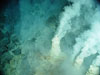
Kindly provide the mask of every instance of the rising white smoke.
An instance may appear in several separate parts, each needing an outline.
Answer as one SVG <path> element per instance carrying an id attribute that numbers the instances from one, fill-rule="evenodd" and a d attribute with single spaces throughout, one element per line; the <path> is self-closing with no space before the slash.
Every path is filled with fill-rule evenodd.
<path id="1" fill-rule="evenodd" d="M 91 11 L 90 13 L 86 13 L 87 15 L 88 20 L 87 18 L 86 20 L 92 25 L 90 25 L 90 29 L 85 31 L 82 33 L 80 34 L 82 35 L 77 38 L 76 39 L 76 44 L 72 47 L 74 48 L 72 56 L 72 57 L 73 62 L 75 58 L 75 66 L 81 66 L 84 61 L 85 58 L 90 56 L 91 55 L 98 53 L 100 53 L 98 50 L 100 49 L 96 47 L 99 45 L 100 31 L 99 32 L 100 28 L 100 19 L 97 17 L 100 17 L 99 15 L 100 13 L 98 10 L 98 9 L 99 8 L 95 9 L 94 15 L 90 16 L 88 14 L 91 14 Z M 68 7 L 65 7 L 65 11 L 62 14 L 62 18 L 61 16 L 59 27 L 57 33 L 56 32 L 54 39 L 53 37 L 52 46 L 52 54 L 54 54 L 54 56 L 57 55 L 59 55 L 60 52 L 62 52 L 60 46 L 60 42 L 63 37 L 68 33 L 66 32 L 71 32 L 72 28 L 71 19 L 78 16 L 79 17 L 81 13 L 80 7 L 81 9 L 84 4 L 87 8 L 85 8 L 88 9 L 88 8 L 91 9 L 95 6 L 93 3 L 95 1 L 91 0 L 83 0 L 81 1 L 73 1 L 73 5 Z M 100 63 L 99 61 L 98 63 L 99 59 L 99 56 L 97 56 L 96 60 L 93 61 L 92 65 L 94 65 L 94 64 L 99 67 Z M 98 69 L 95 69 L 95 65 L 93 70 L 94 72 L 93 74 L 98 74 Z M 88 75 L 92 74 L 91 73 L 92 72 L 88 73 L 86 74 Z M 84 14 L 83 16 L 85 16 Z M 96 21 L 95 19 L 96 17 Z M 91 17 L 91 20 L 90 18 Z"/>
<path id="2" fill-rule="evenodd" d="M 71 19 L 75 17 L 80 15 L 80 4 L 78 3 L 74 3 L 76 4 L 71 5 L 73 6 L 65 7 L 65 10 L 62 14 L 61 18 L 60 19 L 60 23 L 57 31 L 52 41 L 52 47 L 51 54 L 55 55 L 59 55 L 60 51 L 61 53 L 60 49 L 61 51 L 60 46 L 60 42 L 62 38 L 66 35 L 66 33 L 71 31 Z"/>
<path id="3" fill-rule="evenodd" d="M 81 37 L 79 36 L 76 40 L 76 45 L 75 43 L 74 48 L 72 56 L 72 60 L 74 60 L 75 59 L 75 62 L 76 66 L 81 66 L 84 61 L 85 58 L 90 56 L 91 55 L 98 53 L 100 53 L 99 51 L 100 47 L 99 49 L 98 46 L 100 41 L 99 37 L 100 39 L 100 18 L 99 20 L 100 14 L 99 16 L 100 12 L 98 8 L 98 5 L 97 8 L 95 10 L 94 15 L 91 16 L 87 16 L 88 19 L 91 25 L 89 26 L 91 26 L 89 30 L 85 31 L 84 31 L 83 35 L 81 32 Z M 56 55 L 58 51 L 58 55 L 61 51 L 59 50 L 61 50 L 60 47 L 60 41 L 65 35 L 66 33 L 71 31 L 72 27 L 71 23 L 71 19 L 75 17 L 80 15 L 81 11 L 80 13 L 80 9 L 82 6 L 83 5 L 87 6 L 87 8 L 92 9 L 95 5 L 92 3 L 95 1 L 91 0 L 84 0 L 80 1 L 72 1 L 74 2 L 72 6 L 66 7 L 65 8 L 65 12 L 63 12 L 62 17 L 60 21 L 59 27 L 57 33 L 54 38 L 52 43 L 54 43 L 53 46 L 54 44 L 53 48 L 55 45 L 55 47 L 52 52 L 52 53 L 56 53 Z M 92 65 L 94 65 L 94 64 L 99 67 L 100 66 L 99 57 L 98 55 L 96 59 L 96 60 L 93 61 Z M 90 21 L 88 17 L 92 17 L 91 18 Z M 91 12 L 89 13 L 85 13 L 87 14 L 91 14 Z M 96 74 L 95 71 L 94 74 Z M 57 43 L 54 42 L 59 42 Z M 76 59 L 74 58 L 76 57 Z M 91 74 L 90 72 L 89 74 Z"/>
<path id="4" fill-rule="evenodd" d="M 100 46 L 99 48 L 100 44 L 99 46 L 100 42 L 100 8 L 98 5 L 97 8 L 96 7 L 94 15 L 92 15 L 90 20 L 91 26 L 89 30 L 85 31 L 83 32 L 85 33 L 81 33 L 81 37 L 80 35 L 76 40 L 76 45 L 75 43 L 74 48 L 73 53 L 74 51 L 72 58 L 74 58 L 75 60 L 75 66 L 82 66 L 83 63 L 85 59 L 86 58 L 92 55 L 99 54 L 96 56 L 98 57 L 94 59 L 92 64 L 91 65 L 88 73 L 86 74 L 88 75 L 92 75 L 90 74 L 95 75 L 99 75 L 99 69 L 100 63 L 99 59 L 100 61 L 99 55 L 100 57 Z M 89 14 L 91 13 L 86 13 Z M 75 58 L 76 55 L 76 59 Z"/>

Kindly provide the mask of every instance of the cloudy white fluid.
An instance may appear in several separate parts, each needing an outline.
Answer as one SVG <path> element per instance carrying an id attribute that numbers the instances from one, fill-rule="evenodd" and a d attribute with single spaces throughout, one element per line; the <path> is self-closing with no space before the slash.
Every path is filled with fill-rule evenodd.
<path id="1" fill-rule="evenodd" d="M 51 54 L 58 56 L 59 54 L 60 52 L 61 54 L 60 43 L 61 39 L 66 35 L 64 34 L 68 34 L 66 33 L 71 31 L 71 23 L 70 22 L 73 17 L 78 16 L 79 16 L 80 10 L 80 4 L 79 3 L 75 3 L 75 4 L 72 5 L 74 6 L 66 7 L 65 6 L 65 11 L 63 12 L 61 17 L 59 26 L 57 31 L 52 41 L 52 45 Z"/>
<path id="2" fill-rule="evenodd" d="M 99 45 L 100 41 L 100 9 L 98 6 L 97 9 L 96 8 L 94 15 L 90 18 L 92 18 L 90 21 L 91 25 L 90 29 L 86 31 L 82 34 L 81 33 L 81 37 L 80 35 L 76 40 L 76 43 L 73 47 L 74 50 L 73 51 L 72 59 L 74 60 L 75 58 L 75 66 L 80 66 L 78 67 L 82 66 L 83 63 L 85 58 L 86 58 L 92 55 L 98 54 L 96 58 L 95 58 L 90 66 L 89 70 L 86 75 L 96 75 L 94 74 L 99 75 L 99 71 L 100 61 L 100 46 L 99 48 L 100 44 Z M 92 66 L 94 67 L 91 67 Z"/>
<path id="3" fill-rule="evenodd" d="M 88 34 L 91 36 L 87 37 L 88 38 L 84 41 L 83 48 L 79 50 L 81 50 L 81 52 L 78 57 L 79 58 L 85 60 L 83 59 L 89 56 L 94 54 L 99 53 L 99 48 L 96 46 L 100 45 L 98 44 L 100 41 L 100 24 L 97 20 L 95 23 L 94 22 L 91 28 L 90 33 L 87 33 L 88 36 Z"/>
<path id="4" fill-rule="evenodd" d="M 99 55 L 100 52 L 99 48 L 100 49 L 99 47 L 98 49 L 99 45 L 98 47 L 100 40 L 100 14 L 99 16 L 100 12 L 99 10 L 98 12 L 98 7 L 96 11 L 95 9 L 95 12 L 93 16 L 91 17 L 90 21 L 89 21 L 91 25 L 90 29 L 83 32 L 83 34 L 82 32 L 80 36 L 76 38 L 76 43 L 73 47 L 73 51 L 72 58 L 73 62 L 75 60 L 76 67 L 77 66 L 81 66 L 84 61 L 84 59 L 88 57 L 97 53 L 98 53 Z M 74 2 L 73 5 L 68 7 L 69 6 L 65 7 L 65 11 L 62 14 L 62 18 L 61 16 L 60 23 L 58 29 L 58 30 L 55 35 L 55 36 L 52 41 L 52 48 L 51 50 L 53 55 L 54 52 L 54 56 L 57 55 L 59 55 L 61 51 L 60 44 L 61 39 L 68 33 L 66 32 L 70 32 L 72 28 L 71 21 L 72 18 L 80 15 L 80 9 L 82 6 L 83 5 L 84 5 L 90 8 L 90 10 L 93 5 L 94 7 L 93 2 L 93 0 L 81 0 L 83 1 L 79 0 L 81 1 L 72 1 Z M 94 59 L 92 65 L 95 65 L 96 68 L 96 66 L 100 66 L 100 61 L 99 61 L 100 59 L 98 54 L 97 59 Z M 93 69 L 97 70 L 95 68 Z M 86 13 L 89 14 L 91 13 Z"/>

